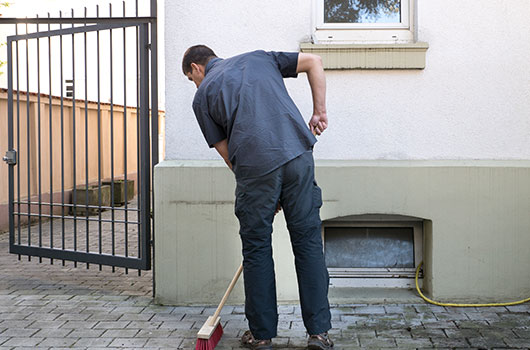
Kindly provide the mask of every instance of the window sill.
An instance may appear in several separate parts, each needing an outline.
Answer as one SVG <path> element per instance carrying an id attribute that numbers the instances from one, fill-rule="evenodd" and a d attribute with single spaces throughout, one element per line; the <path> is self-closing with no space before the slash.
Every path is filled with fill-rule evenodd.
<path id="1" fill-rule="evenodd" d="M 426 64 L 426 52 L 429 46 L 427 42 L 414 42 L 416 43 L 398 44 L 323 44 L 301 43 L 300 48 L 301 52 L 316 54 L 322 57 L 324 69 L 329 70 L 364 69 L 424 69 Z"/>

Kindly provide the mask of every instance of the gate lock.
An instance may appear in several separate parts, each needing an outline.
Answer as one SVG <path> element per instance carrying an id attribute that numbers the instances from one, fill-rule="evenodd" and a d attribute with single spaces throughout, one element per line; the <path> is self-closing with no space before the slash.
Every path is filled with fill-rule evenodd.
<path id="1" fill-rule="evenodd" d="M 11 151 L 7 151 L 5 156 L 3 157 L 3 161 L 4 161 L 9 165 L 16 165 L 17 163 L 17 154 L 16 150 L 9 150 Z"/>

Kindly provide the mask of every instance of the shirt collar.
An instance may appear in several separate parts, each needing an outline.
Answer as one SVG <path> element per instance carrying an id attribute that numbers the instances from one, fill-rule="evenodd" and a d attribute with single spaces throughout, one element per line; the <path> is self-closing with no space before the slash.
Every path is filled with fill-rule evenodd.
<path id="1" fill-rule="evenodd" d="M 205 70 L 205 75 L 207 75 L 210 70 L 222 59 L 218 57 L 211 59 L 207 64 Z"/>

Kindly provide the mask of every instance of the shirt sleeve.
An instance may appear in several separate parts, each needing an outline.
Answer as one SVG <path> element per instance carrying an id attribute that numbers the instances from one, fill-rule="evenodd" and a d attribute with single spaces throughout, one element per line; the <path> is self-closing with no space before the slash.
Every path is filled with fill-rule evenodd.
<path id="1" fill-rule="evenodd" d="M 290 77 L 295 78 L 298 76 L 297 71 L 298 58 L 299 52 L 276 52 L 272 51 L 268 53 L 273 57 L 281 73 L 283 78 L 288 78 Z"/>
<path id="2" fill-rule="evenodd" d="M 213 148 L 215 144 L 227 138 L 226 133 L 222 126 L 216 123 L 209 113 L 207 108 L 197 101 L 193 101 L 193 108 L 195 115 L 204 137 L 210 148 Z"/>

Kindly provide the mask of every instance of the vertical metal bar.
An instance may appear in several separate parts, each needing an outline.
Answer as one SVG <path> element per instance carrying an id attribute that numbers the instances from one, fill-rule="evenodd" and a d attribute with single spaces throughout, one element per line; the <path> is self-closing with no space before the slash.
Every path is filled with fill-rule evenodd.
<path id="1" fill-rule="evenodd" d="M 30 181 L 31 165 L 30 132 L 30 102 L 29 79 L 29 42 L 26 37 L 26 101 L 27 125 L 26 124 L 27 150 L 27 201 L 28 222 L 27 230 L 28 234 L 28 246 L 31 246 L 31 185 Z M 26 23 L 26 35 L 28 32 L 28 23 Z M 31 261 L 31 255 L 28 255 L 28 261 Z"/>
<path id="2" fill-rule="evenodd" d="M 52 79 L 51 58 L 52 60 L 51 51 L 51 38 L 49 35 L 48 39 L 48 43 L 49 75 L 49 139 L 50 175 L 50 213 L 53 215 L 50 215 L 50 247 L 52 250 L 54 246 L 53 241 L 53 216 L 54 208 L 53 203 L 54 199 L 53 184 L 53 140 L 54 140 L 53 135 L 52 101 Z M 52 30 L 50 24 L 48 24 L 48 31 Z M 53 264 L 53 259 L 50 259 L 50 263 Z M 48 18 L 50 18 L 50 14 L 48 11 Z"/>
<path id="3" fill-rule="evenodd" d="M 7 46 L 7 63 L 8 77 L 7 75 L 8 83 L 8 149 L 12 151 L 14 146 L 13 137 L 13 72 L 12 41 L 8 41 Z M 9 230 L 10 253 L 15 241 L 15 234 L 14 203 L 14 164 L 10 164 L 8 170 L 8 180 L 9 184 L 8 191 Z M 17 70 L 18 72 L 18 65 Z"/>
<path id="4" fill-rule="evenodd" d="M 125 235 L 124 239 L 125 247 L 125 256 L 128 257 L 128 202 L 127 167 L 127 158 L 128 154 L 127 149 L 127 138 L 128 134 L 127 129 L 127 94 L 126 71 L 126 26 L 123 29 L 123 80 L 124 92 L 123 111 L 124 125 L 123 123 L 124 143 L 124 175 L 125 197 L 125 214 L 124 212 L 125 220 Z M 123 17 L 127 16 L 126 15 L 126 5 L 124 0 L 123 3 Z M 125 274 L 128 274 L 128 268 L 125 268 Z"/>
<path id="5" fill-rule="evenodd" d="M 140 213 L 140 221 L 142 237 L 142 250 L 141 255 L 142 265 L 144 269 L 150 260 L 150 195 L 149 190 L 150 154 L 149 111 L 149 63 L 148 40 L 148 24 L 140 24 L 140 109 L 141 135 L 141 183 L 142 199 Z"/>
<path id="6" fill-rule="evenodd" d="M 112 29 L 109 30 L 110 45 L 109 49 L 110 53 L 110 114 L 111 112 L 110 121 L 111 144 L 110 142 L 111 153 L 111 216 L 111 235 L 112 251 L 112 255 L 115 255 L 115 226 L 114 222 L 115 218 L 114 203 L 114 111 L 113 88 L 113 42 Z M 109 17 L 112 17 L 112 5 L 113 4 L 109 3 Z M 112 266 L 112 272 L 115 272 L 115 268 L 116 267 Z"/>
<path id="7" fill-rule="evenodd" d="M 155 21 L 151 23 L 151 104 L 151 114 L 152 142 L 152 165 L 150 175 L 150 185 L 154 187 L 154 167 L 159 161 L 159 146 L 158 127 L 159 123 L 158 104 L 158 57 L 157 24 L 157 0 L 151 0 L 151 17 L 155 17 Z M 153 242 L 153 253 L 154 255 L 155 225 L 154 220 L 151 220 L 151 214 L 150 217 L 150 222 L 152 225 L 152 237 L 149 243 L 149 249 L 151 252 L 151 242 Z M 151 191 L 152 206 L 150 211 L 154 212 L 155 208 L 155 200 L 154 196 L 155 192 Z M 155 286 L 154 270 L 152 282 L 153 284 L 152 292 L 155 297 Z M 148 260 L 147 263 L 150 268 L 151 261 Z"/>
<path id="8" fill-rule="evenodd" d="M 19 41 L 17 38 L 16 43 L 16 63 L 17 69 L 16 73 L 17 89 L 17 149 L 19 153 L 19 160 L 20 158 L 20 103 L 20 95 L 19 66 Z M 20 166 L 17 166 L 17 212 L 20 213 L 21 212 L 21 208 L 20 183 Z M 17 243 L 19 246 L 21 243 L 21 218 L 20 214 L 17 215 L 18 222 L 17 227 L 18 228 Z M 15 32 L 18 36 L 18 23 L 15 26 Z M 21 258 L 20 253 L 18 257 L 19 261 Z"/>
<path id="9" fill-rule="evenodd" d="M 65 250 L 65 217 L 64 206 L 65 202 L 64 193 L 64 101 L 63 86 L 64 82 L 63 73 L 63 43 L 62 34 L 59 36 L 60 40 L 60 84 L 61 88 L 60 95 L 60 103 L 61 111 L 60 109 L 61 129 L 60 127 L 61 133 L 61 204 L 62 236 L 62 249 Z M 62 11 L 59 12 L 59 17 L 62 18 Z M 63 258 L 62 263 L 64 267 L 65 261 Z M 62 29 L 62 24 L 60 24 L 60 29 Z"/>
<path id="10" fill-rule="evenodd" d="M 158 80 L 157 39 L 157 22 L 156 20 L 150 24 L 151 30 L 151 41 L 150 45 L 151 51 L 151 114 L 152 122 L 151 120 L 152 154 L 152 168 L 158 163 L 159 154 L 158 147 L 159 149 L 158 136 Z M 151 0 L 151 17 L 157 17 L 157 0 Z"/>
<path id="11" fill-rule="evenodd" d="M 89 243 L 89 213 L 88 202 L 89 175 L 88 168 L 89 170 L 88 151 L 89 146 L 88 139 L 88 86 L 87 79 L 88 81 L 87 58 L 87 32 L 84 32 L 84 66 L 85 80 L 84 84 L 85 94 L 85 206 L 86 238 L 86 250 L 87 254 L 90 250 Z M 87 9 L 88 8 L 84 7 L 84 17 L 87 18 Z M 89 263 L 86 264 L 87 269 L 89 269 Z M 85 27 L 87 25 L 85 21 Z"/>
<path id="12" fill-rule="evenodd" d="M 72 191 L 73 197 L 72 201 L 73 203 L 73 210 L 74 240 L 74 251 L 77 251 L 77 212 L 76 208 L 77 200 L 76 175 L 76 135 L 77 131 L 76 126 L 76 98 L 75 94 L 76 90 L 75 81 L 75 36 L 72 32 L 72 99 L 72 134 L 73 146 L 72 150 L 73 154 L 73 193 Z M 74 11 L 75 10 L 71 9 L 71 13 L 72 19 L 74 16 Z M 77 263 L 78 262 L 74 261 L 74 267 L 77 267 Z M 72 28 L 75 26 L 72 22 Z"/>
<path id="13" fill-rule="evenodd" d="M 39 213 L 39 247 L 42 247 L 42 203 L 42 196 L 41 173 L 41 109 L 40 80 L 40 38 L 37 38 L 37 88 L 37 93 L 38 127 L 38 201 L 39 205 L 38 209 Z M 42 263 L 42 257 L 39 257 L 39 262 Z M 39 32 L 39 24 L 37 24 L 37 32 Z M 38 18 L 38 14 L 36 17 Z"/>
<path id="14" fill-rule="evenodd" d="M 98 223 L 99 243 L 99 254 L 103 253 L 102 252 L 102 230 L 101 213 L 101 209 L 100 209 L 102 204 L 101 199 L 101 115 L 100 92 L 100 33 L 98 29 L 97 34 L 97 105 L 98 143 L 98 205 L 100 208 L 98 208 L 98 215 L 99 219 Z M 96 17 L 99 17 L 99 5 L 96 5 Z M 99 270 L 102 271 L 102 266 L 103 265 L 99 264 Z"/>
<path id="15" fill-rule="evenodd" d="M 142 175 L 140 169 L 140 100 L 140 74 L 139 59 L 140 53 L 139 32 L 139 28 L 140 27 L 136 26 L 136 89 L 136 133 L 137 155 L 136 171 L 137 175 L 137 206 L 139 209 L 143 199 L 140 183 Z M 141 256 L 141 226 L 142 225 L 138 224 L 137 231 L 137 250 L 138 258 L 142 257 Z M 135 0 L 135 14 L 138 18 L 138 0 Z M 142 270 L 138 269 L 138 275 L 141 275 L 141 271 Z M 138 222 L 140 222 L 140 215 L 138 212 Z"/>

